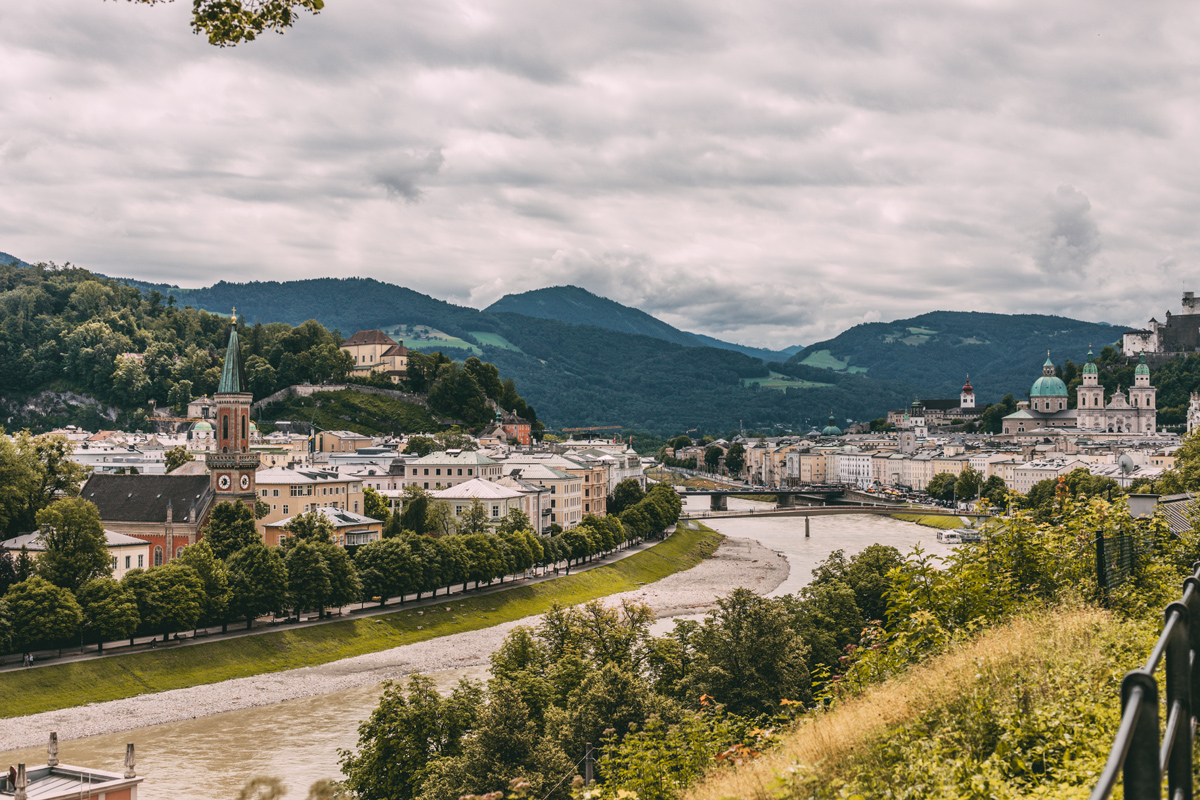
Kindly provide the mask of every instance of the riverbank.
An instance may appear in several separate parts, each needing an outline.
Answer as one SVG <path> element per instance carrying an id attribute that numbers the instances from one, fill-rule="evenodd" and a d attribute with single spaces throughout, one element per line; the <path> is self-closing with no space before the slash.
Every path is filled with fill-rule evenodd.
<path id="1" fill-rule="evenodd" d="M 63 740 L 133 729 L 375 684 L 416 672 L 424 673 L 482 665 L 514 626 L 537 624 L 536 615 L 554 603 L 573 604 L 604 596 L 614 603 L 626 598 L 649 604 L 659 617 L 697 614 L 713 606 L 716 598 L 741 585 L 766 595 L 788 578 L 788 561 L 755 541 L 721 540 L 719 534 L 703 529 L 694 531 L 681 530 L 660 545 L 606 567 L 543 584 L 480 598 L 439 604 L 438 611 L 409 609 L 389 616 L 350 622 L 356 628 L 344 634 L 345 646 L 352 646 L 360 637 L 389 636 L 393 644 L 386 649 L 298 668 L 259 669 L 246 677 L 149 693 L 129 692 L 118 699 L 9 718 L 0 731 L 0 751 L 41 744 L 51 729 Z M 254 656 L 273 665 L 306 655 L 307 648 L 273 635 L 239 640 L 256 649 Z M 59 675 L 61 693 L 77 692 L 95 698 L 95 688 L 79 682 L 94 679 Z M 6 696 L 19 699 L 4 711 L 30 709 L 25 688 L 8 686 L 8 674 L 0 682 Z M 121 683 L 141 680 L 128 665 L 119 665 Z M 175 651 L 188 661 L 196 661 L 204 646 Z M 260 653 L 259 642 L 288 651 L 280 654 Z M 111 666 L 121 658 L 93 662 L 115 673 Z M 336 626 L 326 625 L 311 631 L 336 631 Z M 169 675 L 158 674 L 158 684 L 169 682 Z M 54 693 L 46 686 L 40 697 Z M 187 669 L 187 664 L 162 664 Z M 378 625 L 379 631 L 360 629 Z M 62 668 L 87 666 L 87 662 Z"/>

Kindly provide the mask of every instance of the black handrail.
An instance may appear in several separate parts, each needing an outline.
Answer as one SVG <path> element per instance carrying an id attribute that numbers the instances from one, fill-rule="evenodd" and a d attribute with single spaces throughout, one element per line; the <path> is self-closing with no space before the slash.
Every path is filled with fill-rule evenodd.
<path id="1" fill-rule="evenodd" d="M 1192 575 L 1185 580 L 1182 598 L 1165 608 L 1163 630 L 1144 666 L 1125 674 L 1121 688 L 1122 719 L 1107 763 L 1089 800 L 1108 800 L 1116 786 L 1118 775 L 1122 775 L 1125 800 L 1160 800 L 1164 773 L 1167 780 L 1169 800 L 1193 800 L 1192 747 L 1200 695 L 1200 605 L 1200 562 L 1196 562 Z M 1167 724 L 1160 743 L 1158 682 L 1153 675 L 1161 663 L 1165 666 Z"/>

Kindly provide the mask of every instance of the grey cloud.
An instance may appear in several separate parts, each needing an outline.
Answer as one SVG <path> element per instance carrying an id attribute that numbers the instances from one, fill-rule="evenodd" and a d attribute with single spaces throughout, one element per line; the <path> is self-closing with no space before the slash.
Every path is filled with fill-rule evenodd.
<path id="1" fill-rule="evenodd" d="M 1069 185 L 1060 185 L 1046 200 L 1047 212 L 1044 231 L 1041 235 L 1035 257 L 1038 267 L 1049 275 L 1056 276 L 1066 272 L 1080 278 L 1096 254 L 1100 252 L 1101 242 L 1099 230 L 1091 212 L 1091 205 L 1086 195 L 1078 189 Z"/>
<path id="2" fill-rule="evenodd" d="M 384 187 L 390 199 L 399 199 L 408 203 L 417 203 L 424 197 L 424 190 L 418 186 L 417 182 L 437 174 L 445 160 L 440 150 L 433 150 L 423 154 L 410 154 L 394 157 L 388 166 L 379 168 L 374 174 L 374 181 Z"/>

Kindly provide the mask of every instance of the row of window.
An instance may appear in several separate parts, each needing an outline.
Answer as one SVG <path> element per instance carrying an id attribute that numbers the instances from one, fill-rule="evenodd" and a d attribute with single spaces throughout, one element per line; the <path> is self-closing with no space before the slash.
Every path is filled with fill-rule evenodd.
<path id="1" fill-rule="evenodd" d="M 127 570 L 132 568 L 132 556 L 126 555 L 124 558 L 124 568 Z M 137 568 L 144 568 L 144 555 L 140 554 L 137 557 Z M 113 570 L 118 569 L 118 557 L 112 555 L 111 560 L 111 565 Z"/>

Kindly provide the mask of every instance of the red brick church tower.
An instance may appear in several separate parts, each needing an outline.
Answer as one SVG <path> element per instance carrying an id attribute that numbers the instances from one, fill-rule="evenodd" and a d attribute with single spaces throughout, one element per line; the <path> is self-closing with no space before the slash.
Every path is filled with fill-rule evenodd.
<path id="1" fill-rule="evenodd" d="M 259 465 L 259 456 L 249 451 L 250 410 L 253 394 L 245 390 L 243 368 L 237 331 L 235 309 L 219 387 L 213 398 L 216 404 L 214 446 L 205 457 L 216 502 L 244 502 L 253 512 L 256 499 L 255 473 Z"/>

